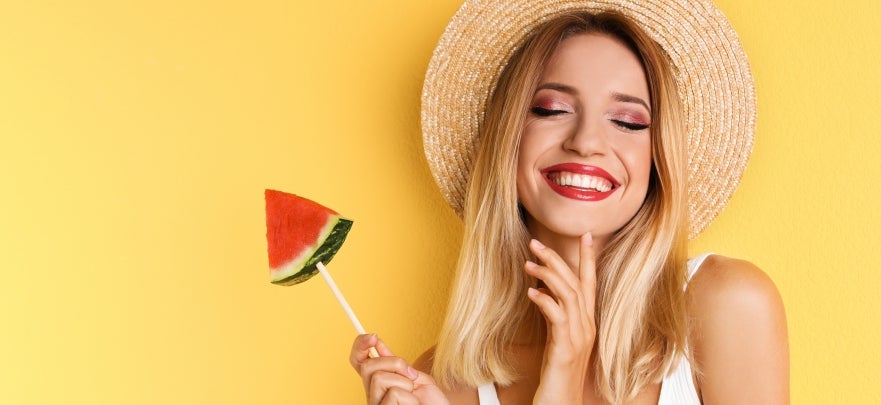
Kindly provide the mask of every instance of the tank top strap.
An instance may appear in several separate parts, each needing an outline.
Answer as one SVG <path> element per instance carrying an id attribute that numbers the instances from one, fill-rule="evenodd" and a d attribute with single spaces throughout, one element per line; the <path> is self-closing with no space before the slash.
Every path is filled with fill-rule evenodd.
<path id="1" fill-rule="evenodd" d="M 687 280 L 690 281 L 693 277 L 696 274 L 707 257 L 708 257 L 714 254 L 712 252 L 708 252 L 697 256 L 691 259 L 687 262 Z"/>
<path id="2" fill-rule="evenodd" d="M 661 386 L 661 392 L 659 398 L 658 405 L 700 405 L 701 403 L 692 376 L 692 370 L 690 364 L 686 358 L 681 356 L 672 373 L 668 373 L 663 379 Z"/>
<path id="3" fill-rule="evenodd" d="M 500 405 L 500 402 L 494 383 L 490 382 L 491 383 L 484 384 L 477 387 L 479 403 L 481 405 Z"/>

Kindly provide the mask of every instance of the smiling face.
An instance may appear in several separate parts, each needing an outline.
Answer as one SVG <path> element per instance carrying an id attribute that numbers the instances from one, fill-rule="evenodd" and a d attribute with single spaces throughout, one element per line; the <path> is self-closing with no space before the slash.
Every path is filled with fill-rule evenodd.
<path id="1" fill-rule="evenodd" d="M 520 142 L 517 169 L 517 189 L 520 200 L 527 212 L 526 224 L 533 237 L 545 240 L 574 237 L 590 232 L 601 243 L 630 220 L 643 204 L 649 187 L 651 168 L 651 107 L 646 77 L 638 57 L 620 41 L 608 35 L 590 33 L 571 36 L 561 42 L 544 68 L 532 101 Z"/>

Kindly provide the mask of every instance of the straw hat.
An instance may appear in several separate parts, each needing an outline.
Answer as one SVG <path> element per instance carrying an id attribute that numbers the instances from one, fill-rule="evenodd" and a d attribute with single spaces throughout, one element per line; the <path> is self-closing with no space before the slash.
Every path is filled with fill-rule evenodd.
<path id="1" fill-rule="evenodd" d="M 736 34 L 721 11 L 708 0 L 511 0 L 466 0 L 450 21 L 435 50 L 427 71 L 422 97 L 422 125 L 425 153 L 435 179 L 450 206 L 461 216 L 466 189 L 477 144 L 477 132 L 484 113 L 485 104 L 506 62 L 528 33 L 541 23 L 561 13 L 574 10 L 595 12 L 613 10 L 631 18 L 666 51 L 671 61 L 683 105 L 688 135 L 690 238 L 696 237 L 725 207 L 744 172 L 754 140 L 756 107 L 753 82 L 747 58 Z"/>

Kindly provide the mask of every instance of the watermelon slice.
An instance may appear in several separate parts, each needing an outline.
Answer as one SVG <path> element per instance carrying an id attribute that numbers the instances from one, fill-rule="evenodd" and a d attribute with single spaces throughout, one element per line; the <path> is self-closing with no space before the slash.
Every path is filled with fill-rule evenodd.
<path id="1" fill-rule="evenodd" d="M 315 264 L 319 262 L 327 263 L 332 259 L 343 243 L 352 225 L 352 221 L 344 218 L 334 211 L 315 202 L 299 196 L 279 191 L 265 189 L 267 237 L 270 272 L 270 281 L 275 284 L 284 285 L 293 285 L 307 280 L 319 272 Z"/>

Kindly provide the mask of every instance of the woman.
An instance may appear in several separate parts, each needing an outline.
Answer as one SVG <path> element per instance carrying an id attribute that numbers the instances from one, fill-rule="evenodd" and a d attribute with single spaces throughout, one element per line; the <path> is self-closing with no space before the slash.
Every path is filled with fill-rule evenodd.
<path id="1" fill-rule="evenodd" d="M 699 233 L 724 205 L 733 188 L 728 179 L 740 177 L 752 137 L 752 93 L 721 79 L 749 73 L 688 65 L 689 49 L 678 48 L 683 20 L 694 20 L 694 8 L 725 21 L 712 6 L 698 1 L 670 1 L 654 5 L 622 0 L 604 8 L 591 2 L 470 2 L 460 9 L 438 46 L 425 83 L 423 112 L 427 154 L 434 173 L 453 208 L 463 213 L 465 233 L 448 314 L 438 343 L 411 367 L 370 334 L 356 338 L 350 360 L 365 382 L 369 403 L 542 404 L 620 403 L 788 403 L 788 350 L 783 305 L 773 284 L 759 269 L 744 261 L 706 254 L 686 262 L 687 239 Z M 698 50 L 697 60 L 719 58 L 718 46 L 737 42 L 728 38 Z M 719 150 L 748 149 L 732 162 Z M 694 102 L 694 93 L 707 96 L 717 105 Z M 499 74 L 485 64 L 494 58 L 501 60 Z M 375 345 L 382 357 L 368 359 L 367 350 Z M 487 47 L 456 44 L 463 37 Z M 461 188 L 467 178 L 468 189 L 462 204 Z M 719 110 L 741 115 L 732 121 Z M 447 71 L 465 73 L 452 80 Z M 466 146 L 479 143 L 475 154 Z M 658 30 L 672 23 L 678 29 Z"/>

